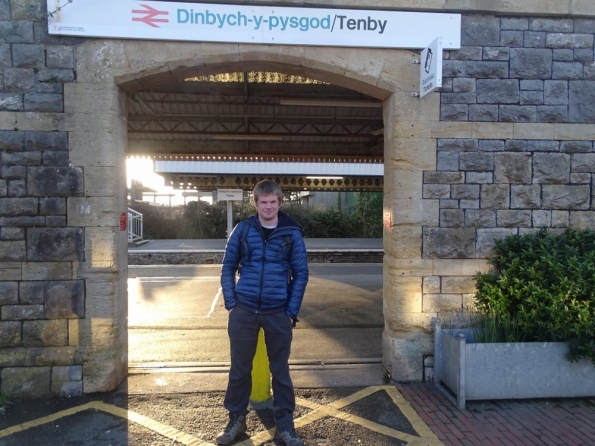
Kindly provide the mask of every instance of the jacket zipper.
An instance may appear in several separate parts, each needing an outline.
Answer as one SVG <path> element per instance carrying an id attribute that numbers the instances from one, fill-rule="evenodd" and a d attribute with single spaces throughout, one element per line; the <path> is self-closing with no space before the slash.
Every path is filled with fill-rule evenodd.
<path id="1" fill-rule="evenodd" d="M 259 229 L 261 237 L 263 241 L 263 258 L 261 264 L 261 272 L 259 288 L 259 297 L 258 304 L 257 313 L 261 310 L 262 296 L 264 276 L 264 270 L 266 254 L 267 244 L 267 239 L 265 239 L 264 234 L 264 233 L 261 226 Z"/>

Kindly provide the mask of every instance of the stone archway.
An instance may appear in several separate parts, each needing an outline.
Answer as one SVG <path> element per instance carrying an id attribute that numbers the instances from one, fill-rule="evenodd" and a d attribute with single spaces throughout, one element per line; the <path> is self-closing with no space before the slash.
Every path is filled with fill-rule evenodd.
<path id="1" fill-rule="evenodd" d="M 85 183 L 84 196 L 68 199 L 68 224 L 85 227 L 86 260 L 75 274 L 87 283 L 85 318 L 78 321 L 79 355 L 83 364 L 84 393 L 113 390 L 126 375 L 127 363 L 127 260 L 125 235 L 119 228 L 120 214 L 126 210 L 126 192 L 123 168 L 127 142 L 126 111 L 126 94 L 142 87 L 170 79 L 228 71 L 274 70 L 309 76 L 384 100 L 385 147 L 384 236 L 384 305 L 383 362 L 388 373 L 397 381 L 420 381 L 423 375 L 423 356 L 431 353 L 430 315 L 422 312 L 422 275 L 431 275 L 431 263 L 422 260 L 422 226 L 438 226 L 438 201 L 422 199 L 423 170 L 435 170 L 435 141 L 432 136 L 433 123 L 439 121 L 439 97 L 433 94 L 421 100 L 411 95 L 418 89 L 418 66 L 412 64 L 415 54 L 409 51 L 285 46 L 101 40 L 91 40 L 77 48 L 78 66 L 77 82 L 65 85 L 65 108 L 71 163 L 84 169 Z"/>

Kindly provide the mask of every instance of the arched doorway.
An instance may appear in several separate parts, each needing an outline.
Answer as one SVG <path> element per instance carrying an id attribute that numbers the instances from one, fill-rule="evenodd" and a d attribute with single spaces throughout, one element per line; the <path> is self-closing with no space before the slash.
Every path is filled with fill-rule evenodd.
<path id="1" fill-rule="evenodd" d="M 383 360 L 386 369 L 395 380 L 421 380 L 424 354 L 430 354 L 429 320 L 432 314 L 423 314 L 421 305 L 422 277 L 428 266 L 421 260 L 421 225 L 437 225 L 438 209 L 433 200 L 423 200 L 422 187 L 423 170 L 435 169 L 435 143 L 432 138 L 431 123 L 438 120 L 438 97 L 420 101 L 410 94 L 417 88 L 417 68 L 410 63 L 415 55 L 409 51 L 252 45 L 175 43 L 95 40 L 78 47 L 79 77 L 65 111 L 73 117 L 76 157 L 80 166 L 104 175 L 102 191 L 87 193 L 77 204 L 85 224 L 96 234 L 87 250 L 89 257 L 105 258 L 96 270 L 89 271 L 101 280 L 107 277 L 113 292 L 88 290 L 86 316 L 80 327 L 92 346 L 100 338 L 105 348 L 90 349 L 87 358 L 89 374 L 84 376 L 86 392 L 109 390 L 119 383 L 126 371 L 126 257 L 122 237 L 117 231 L 120 213 L 126 209 L 123 176 L 127 142 L 126 105 L 127 94 L 165 81 L 224 72 L 251 71 L 272 71 L 296 74 L 313 78 L 365 94 L 383 101 L 385 178 L 384 205 L 384 302 L 385 328 L 383 336 Z M 106 225 L 98 224 L 92 217 L 102 209 Z M 97 330 L 99 318 L 104 330 Z"/>

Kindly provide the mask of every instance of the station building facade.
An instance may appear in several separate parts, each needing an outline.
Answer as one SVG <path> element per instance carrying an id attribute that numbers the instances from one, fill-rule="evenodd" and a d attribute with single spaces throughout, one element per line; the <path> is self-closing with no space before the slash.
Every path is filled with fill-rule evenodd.
<path id="1" fill-rule="evenodd" d="M 48 34 L 48 11 L 44 0 L 0 0 L 0 393 L 25 397 L 71 395 L 114 390 L 127 375 L 127 244 L 120 217 L 126 212 L 125 160 L 127 141 L 127 96 L 143 85 L 190 71 L 203 74 L 251 70 L 272 70 L 309 76 L 384 100 L 384 305 L 383 364 L 394 381 L 421 381 L 431 373 L 432 347 L 431 320 L 439 311 L 471 306 L 474 289 L 473 274 L 487 269 L 486 260 L 498 238 L 535 231 L 595 227 L 595 42 L 595 4 L 589 0 L 487 2 L 478 0 L 370 1 L 335 0 L 324 5 L 332 8 L 461 13 L 461 49 L 443 51 L 443 87 L 422 98 L 411 95 L 419 90 L 419 65 L 412 64 L 420 50 L 156 41 L 63 37 Z M 317 6 L 306 1 L 296 6 L 306 8 Z M 274 3 L 296 7 L 294 1 Z"/>

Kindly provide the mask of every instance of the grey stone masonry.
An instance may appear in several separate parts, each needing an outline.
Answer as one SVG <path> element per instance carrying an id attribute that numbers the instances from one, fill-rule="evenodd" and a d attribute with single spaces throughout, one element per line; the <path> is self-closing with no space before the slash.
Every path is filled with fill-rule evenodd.
<path id="1" fill-rule="evenodd" d="M 73 126 L 64 124 L 73 117 L 66 115 L 68 103 L 64 98 L 65 84 L 74 83 L 82 69 L 77 58 L 78 49 L 87 39 L 52 36 L 48 34 L 46 2 L 35 0 L 0 0 L 0 114 L 3 118 L 0 138 L 0 393 L 10 398 L 30 398 L 83 395 L 83 359 L 75 358 L 76 348 L 68 345 L 70 338 L 75 339 L 77 334 L 69 332 L 69 319 L 85 318 L 86 282 L 78 277 L 77 266 L 85 260 L 85 228 L 68 226 L 68 199 L 85 196 L 85 173 L 83 163 L 73 163 L 70 139 Z"/>
<path id="2" fill-rule="evenodd" d="M 16 398 L 31 399 L 42 398 L 51 396 L 51 366 L 43 367 L 9 367 L 2 369 L 0 390 L 2 394 L 10 398 Z"/>
<path id="3" fill-rule="evenodd" d="M 541 228 L 590 227 L 595 222 L 593 196 L 595 189 L 593 178 L 595 171 L 595 150 L 592 141 L 522 140 L 437 139 L 437 158 L 442 157 L 442 165 L 451 167 L 458 161 L 459 171 L 424 171 L 424 198 L 439 199 L 440 211 L 439 228 L 426 228 L 423 237 L 424 256 L 432 258 L 460 258 L 473 257 L 482 258 L 491 253 L 493 236 Z M 476 246 L 473 251 L 465 243 L 466 237 L 471 237 L 466 228 L 475 229 Z M 538 84 L 525 84 L 525 88 L 539 88 Z M 552 82 L 546 89 L 557 86 Z"/>
<path id="4" fill-rule="evenodd" d="M 64 318 L 68 319 L 84 317 L 85 301 L 85 290 L 84 281 L 80 280 L 74 280 L 72 281 L 49 281 L 45 282 L 45 317 L 48 319 L 59 319 Z"/>
<path id="5" fill-rule="evenodd" d="M 0 306 L 5 305 L 17 304 L 19 300 L 18 297 L 18 286 L 19 286 L 18 282 L 0 282 Z"/>
<path id="6" fill-rule="evenodd" d="M 532 159 L 530 154 L 520 153 L 505 153 L 495 153 L 494 183 L 531 183 L 531 173 L 532 167 L 531 165 Z"/>
<path id="7" fill-rule="evenodd" d="M 27 230 L 27 261 L 84 261 L 84 230 L 81 228 L 31 228 Z"/>
<path id="8" fill-rule="evenodd" d="M 533 182 L 543 184 L 553 184 L 566 183 L 569 181 L 570 173 L 570 155 L 557 153 L 535 153 L 533 157 Z"/>
<path id="9" fill-rule="evenodd" d="M 541 187 L 538 185 L 511 185 L 511 209 L 539 209 L 541 205 Z"/>
<path id="10" fill-rule="evenodd" d="M 23 322 L 23 345 L 26 347 L 34 346 L 51 347 L 65 346 L 68 342 L 68 328 L 66 319 L 58 319 L 54 320 L 27 321 Z"/>
<path id="11" fill-rule="evenodd" d="M 584 210 L 589 209 L 591 197 L 591 188 L 587 185 L 543 185 L 542 190 L 543 202 L 542 207 L 548 209 Z"/>
<path id="12" fill-rule="evenodd" d="M 21 329 L 22 323 L 19 321 L 0 321 L 0 348 L 13 347 L 21 345 Z"/>
<path id="13" fill-rule="evenodd" d="M 428 258 L 475 258 L 475 230 L 471 229 L 426 228 L 423 229 L 423 257 Z"/>
<path id="14" fill-rule="evenodd" d="M 446 93 L 441 94 L 441 121 L 514 122 L 586 123 L 595 121 L 595 31 L 592 20 L 506 17 L 464 15 L 462 22 L 462 47 L 458 50 L 447 51 L 443 72 L 443 84 L 452 86 L 452 94 Z"/>

